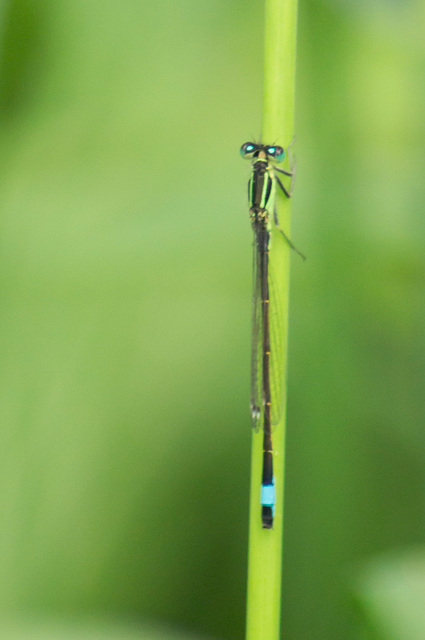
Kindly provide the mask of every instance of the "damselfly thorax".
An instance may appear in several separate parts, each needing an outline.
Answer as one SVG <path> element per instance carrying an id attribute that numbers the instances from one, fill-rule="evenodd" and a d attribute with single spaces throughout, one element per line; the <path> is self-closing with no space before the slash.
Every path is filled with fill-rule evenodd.
<path id="1" fill-rule="evenodd" d="M 250 218 L 255 234 L 262 228 L 271 230 L 271 218 L 267 206 L 271 196 L 274 185 L 273 178 L 267 160 L 259 159 L 254 163 L 251 177 L 249 183 L 249 189 L 248 193 L 250 208 Z"/>

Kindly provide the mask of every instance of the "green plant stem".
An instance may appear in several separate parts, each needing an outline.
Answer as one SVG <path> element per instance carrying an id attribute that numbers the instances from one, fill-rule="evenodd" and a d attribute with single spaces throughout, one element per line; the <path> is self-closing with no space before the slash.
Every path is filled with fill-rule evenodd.
<path id="1" fill-rule="evenodd" d="M 274 466 L 276 493 L 276 507 L 273 529 L 262 529 L 260 500 L 262 461 L 263 433 L 253 433 L 252 446 L 250 513 L 248 576 L 247 627 L 246 640 L 278 640 L 280 633 L 283 521 L 285 430 L 285 410 L 282 419 L 273 434 Z M 278 143 L 287 148 L 293 137 L 296 42 L 297 0 L 265 0 L 265 67 L 262 142 L 268 144 Z M 274 273 L 278 274 L 275 285 L 285 291 L 285 306 L 284 365 L 286 371 L 288 302 L 289 294 L 289 247 L 278 232 L 273 235 L 270 256 L 270 264 Z M 290 201 L 283 196 L 278 188 L 277 203 L 279 220 L 286 233 L 290 233 Z"/>

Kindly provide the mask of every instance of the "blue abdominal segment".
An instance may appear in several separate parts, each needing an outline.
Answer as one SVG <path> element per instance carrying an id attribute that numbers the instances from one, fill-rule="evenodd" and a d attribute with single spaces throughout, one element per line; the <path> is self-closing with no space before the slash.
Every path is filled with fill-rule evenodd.
<path id="1" fill-rule="evenodd" d="M 273 516 L 274 515 L 275 499 L 275 492 L 274 479 L 272 484 L 262 485 L 261 490 L 261 502 L 262 506 L 272 507 Z"/>

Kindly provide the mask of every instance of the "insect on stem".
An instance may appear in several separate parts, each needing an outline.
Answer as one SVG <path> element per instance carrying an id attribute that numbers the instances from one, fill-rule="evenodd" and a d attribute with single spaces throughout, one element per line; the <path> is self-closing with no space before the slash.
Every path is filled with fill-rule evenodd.
<path id="1" fill-rule="evenodd" d="M 263 454 L 261 492 L 261 514 L 262 528 L 272 529 L 276 505 L 272 434 L 273 426 L 278 424 L 282 412 L 284 375 L 282 360 L 282 345 L 283 325 L 282 308 L 279 293 L 273 285 L 273 276 L 269 259 L 274 229 L 279 230 L 289 246 L 305 259 L 280 226 L 275 201 L 277 185 L 288 199 L 292 194 L 286 188 L 276 172 L 293 178 L 294 172 L 277 168 L 275 164 L 284 160 L 287 152 L 280 146 L 247 142 L 241 146 L 241 156 L 252 160 L 252 170 L 248 187 L 250 219 L 254 234 L 253 251 L 252 345 L 251 354 L 251 415 L 253 427 L 257 432 L 261 427 L 263 431 Z"/>

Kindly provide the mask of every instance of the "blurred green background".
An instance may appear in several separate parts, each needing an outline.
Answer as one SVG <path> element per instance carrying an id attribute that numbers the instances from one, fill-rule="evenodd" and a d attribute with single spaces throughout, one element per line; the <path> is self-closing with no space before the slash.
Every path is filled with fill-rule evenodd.
<path id="1" fill-rule="evenodd" d="M 1 241 L 0 264 L 0 613 L 0 638 L 215 638 L 241 640 L 244 636 L 250 443 L 249 382 L 251 235 L 246 203 L 247 164 L 239 160 L 239 144 L 260 134 L 262 95 L 263 3 L 255 0 L 106 1 L 96 0 L 4 0 L 0 3 Z M 291 236 L 309 260 L 292 259 L 283 629 L 284 640 L 423 640 L 425 589 L 425 341 L 424 162 L 425 122 L 425 7 L 420 1 L 301 0 L 299 21 L 296 128 L 297 179 Z M 75 621 L 89 617 L 100 621 L 81 627 Z"/>

